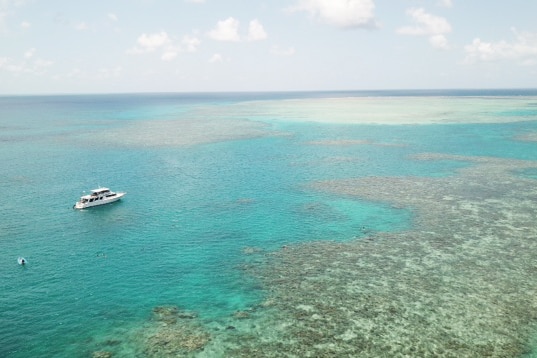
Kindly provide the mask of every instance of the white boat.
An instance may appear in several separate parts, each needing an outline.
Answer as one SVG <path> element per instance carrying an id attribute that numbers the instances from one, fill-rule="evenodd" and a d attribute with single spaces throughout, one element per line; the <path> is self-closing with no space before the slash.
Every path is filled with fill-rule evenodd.
<path id="1" fill-rule="evenodd" d="M 24 265 L 28 262 L 27 261 L 26 259 L 22 257 L 18 257 L 18 261 L 17 259 L 19 265 Z"/>
<path id="2" fill-rule="evenodd" d="M 95 206 L 102 205 L 114 202 L 118 200 L 126 194 L 125 192 L 112 192 L 110 189 L 103 187 L 97 189 L 91 190 L 91 194 L 82 196 L 79 201 L 75 203 L 74 208 L 77 209 L 82 209 Z"/>

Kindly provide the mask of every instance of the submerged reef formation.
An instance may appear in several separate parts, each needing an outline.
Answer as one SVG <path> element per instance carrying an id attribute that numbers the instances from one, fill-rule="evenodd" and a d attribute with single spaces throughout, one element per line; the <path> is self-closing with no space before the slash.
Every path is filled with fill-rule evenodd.
<path id="1" fill-rule="evenodd" d="M 392 97 L 382 96 L 370 97 L 308 98 L 283 100 L 276 100 L 258 101 L 253 106 L 251 102 L 243 102 L 220 109 L 229 118 L 254 118 L 258 116 L 283 120 L 329 123 L 362 124 L 422 124 L 445 123 L 503 123 L 523 121 L 533 118 L 529 114 L 534 113 L 534 97 L 518 96 L 508 97 L 493 96 L 489 97 L 471 96 L 396 96 Z M 512 108 L 518 108 L 520 111 L 513 111 Z M 500 117 L 497 113 L 503 113 Z"/>
<path id="2" fill-rule="evenodd" d="M 174 306 L 160 306 L 153 309 L 153 320 L 155 324 L 150 327 L 146 327 L 143 332 L 144 352 L 144 356 L 149 357 L 169 357 L 182 356 L 202 349 L 210 339 L 209 335 L 195 319 L 198 315 L 193 312 L 182 311 Z"/>
<path id="3" fill-rule="evenodd" d="M 132 147 L 180 147 L 219 142 L 263 137 L 273 135 L 283 135 L 269 130 L 268 126 L 260 122 L 245 120 L 215 120 L 205 119 L 201 120 L 196 118 L 187 120 L 166 120 L 134 121 L 121 127 L 114 127 L 104 132 L 99 132 L 99 138 L 95 139 L 95 133 L 80 134 L 80 138 L 86 140 L 90 143 L 97 141 L 99 145 L 108 145 Z"/>
<path id="4" fill-rule="evenodd" d="M 537 142 L 537 134 L 536 132 L 533 132 L 529 133 L 515 137 L 516 140 L 533 142 Z"/>
<path id="5" fill-rule="evenodd" d="M 136 357 L 159 358 L 193 356 L 202 351 L 211 339 L 209 332 L 200 323 L 197 313 L 189 311 L 184 311 L 175 306 L 158 306 L 153 309 L 149 320 L 131 330 L 120 330 L 106 340 L 97 343 L 97 350 L 92 353 L 92 357 L 97 358 L 120 357 Z"/>
<path id="6" fill-rule="evenodd" d="M 377 357 L 381 356 L 458 357 L 516 357 L 528 353 L 530 340 L 536 329 L 537 313 L 537 181 L 514 174 L 524 169 L 537 168 L 537 162 L 481 157 L 469 157 L 435 154 L 423 154 L 413 158 L 417 160 L 460 160 L 472 163 L 453 176 L 442 178 L 410 177 L 373 177 L 319 182 L 312 184 L 315 189 L 373 201 L 387 202 L 394 206 L 413 210 L 415 223 L 411 231 L 396 233 L 382 233 L 348 243 L 320 242 L 290 245 L 270 255 L 263 267 L 252 267 L 250 271 L 265 283 L 268 294 L 265 312 L 249 317 L 250 330 L 241 334 L 241 330 L 234 331 L 233 345 L 230 349 L 231 356 L 252 357 L 347 357 L 354 356 Z"/>

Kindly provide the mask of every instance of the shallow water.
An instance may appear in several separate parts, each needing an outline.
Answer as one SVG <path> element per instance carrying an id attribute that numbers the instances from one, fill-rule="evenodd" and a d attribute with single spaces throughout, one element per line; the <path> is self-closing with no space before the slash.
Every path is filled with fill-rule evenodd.
<path id="1" fill-rule="evenodd" d="M 15 357 L 54 356 L 90 356 L 98 350 L 120 356 L 163 356 L 176 354 L 256 356 L 252 349 L 265 341 L 265 356 L 276 356 L 286 349 L 297 356 L 314 346 L 298 338 L 299 345 L 276 345 L 281 334 L 315 332 L 315 326 L 299 326 L 301 310 L 313 316 L 309 303 L 298 303 L 305 293 L 327 298 L 340 283 L 340 277 L 327 271 L 327 266 L 342 265 L 341 272 L 350 269 L 340 255 L 354 255 L 370 237 L 383 242 L 370 252 L 379 261 L 367 262 L 365 274 L 373 272 L 377 263 L 389 259 L 398 264 L 380 274 L 346 280 L 349 292 L 361 291 L 360 285 L 383 286 L 386 300 L 401 292 L 401 303 L 394 308 L 422 315 L 433 326 L 444 320 L 452 326 L 465 325 L 477 305 L 488 306 L 486 271 L 477 271 L 473 277 L 476 298 L 465 310 L 467 317 L 459 319 L 448 310 L 459 301 L 462 278 L 444 298 L 442 315 L 406 307 L 408 286 L 394 287 L 384 283 L 397 281 L 399 265 L 431 248 L 413 245 L 416 239 L 434 231 L 437 242 L 449 246 L 449 252 L 434 248 L 441 259 L 430 268 L 432 275 L 418 275 L 413 267 L 405 277 L 423 287 L 432 286 L 468 246 L 464 239 L 447 240 L 441 232 L 472 233 L 472 253 L 483 255 L 499 240 L 492 233 L 496 223 L 477 216 L 470 226 L 468 213 L 486 209 L 475 206 L 476 200 L 500 209 L 510 255 L 495 258 L 497 264 L 510 266 L 501 271 L 501 279 L 521 283 L 519 273 L 531 271 L 532 243 L 521 238 L 535 237 L 534 228 L 520 217 L 534 212 L 535 202 L 520 200 L 520 191 L 531 193 L 537 153 L 532 137 L 537 131 L 536 97 L 502 97 L 501 105 L 487 97 L 449 97 L 449 106 L 464 104 L 466 112 L 477 111 L 494 123 L 395 125 L 318 122 L 320 111 L 302 111 L 300 116 L 316 115 L 310 120 L 295 121 L 296 108 L 289 115 L 288 103 L 323 94 L 66 96 L 62 97 L 0 97 L 0 158 L 4 164 L 0 181 L 4 188 L 0 226 L 0 356 Z M 122 201 L 103 207 L 74 212 L 71 207 L 82 191 L 102 185 L 129 193 Z M 392 97 L 377 99 L 393 102 L 382 110 L 390 118 L 393 107 L 406 112 L 436 115 L 416 107 L 445 102 L 440 97 Z M 326 352 L 346 352 L 359 330 L 347 332 L 333 321 L 333 331 L 326 330 Z M 519 334 L 500 336 L 511 353 L 530 341 L 533 316 L 513 322 Z M 440 226 L 423 219 L 422 211 L 441 210 L 429 196 L 441 194 L 453 201 Z M 509 192 L 510 185 L 476 184 L 465 192 L 464 185 L 511 165 L 518 174 L 512 178 L 500 170 L 496 180 L 509 180 L 517 189 Z M 523 291 L 501 299 L 505 303 L 530 308 L 535 284 L 527 274 Z M 307 277 L 289 275 L 281 281 L 258 270 L 279 261 L 289 257 L 289 273 L 303 272 Z M 337 188 L 352 177 L 377 189 L 367 194 Z M 358 312 L 350 315 L 363 323 L 391 327 L 380 300 L 377 319 L 368 321 Z M 494 315 L 483 315 L 483 326 L 502 332 L 511 325 L 496 321 Z M 476 176 L 465 174 L 475 166 L 474 156 L 489 157 Z M 394 334 L 391 344 L 408 346 L 414 337 Z M 361 296 L 341 294 L 342 305 L 360 303 Z M 361 338 L 363 344 L 384 345 L 366 335 Z M 317 285 L 301 287 L 298 278 L 317 281 Z M 24 268 L 16 264 L 17 256 L 23 256 L 30 262 Z M 160 346 L 166 338 L 177 344 L 167 350 Z M 399 317 L 399 329 L 414 321 Z M 434 343 L 448 354 L 440 336 Z M 179 311 L 154 309 L 161 306 L 179 307 Z M 307 272 L 328 272 L 317 279 Z M 438 298 L 423 288 L 433 304 Z M 524 260 L 511 261 L 520 252 Z M 418 183 L 428 190 L 414 190 Z"/>
<path id="2" fill-rule="evenodd" d="M 299 351 L 306 356 L 403 356 L 503 357 L 534 356 L 535 352 L 530 343 L 536 328 L 537 287 L 535 279 L 535 256 L 537 232 L 534 222 L 537 195 L 535 180 L 523 178 L 512 174 L 523 168 L 537 168 L 537 162 L 495 158 L 424 154 L 414 159 L 430 161 L 449 159 L 474 162 L 472 166 L 459 170 L 456 175 L 442 178 L 371 177 L 367 178 L 321 181 L 314 184 L 317 189 L 364 199 L 391 203 L 399 207 L 413 208 L 415 215 L 413 229 L 402 233 L 381 233 L 347 243 L 322 242 L 301 244 L 275 253 L 262 270 L 253 269 L 271 289 L 270 304 L 283 326 L 275 330 L 285 351 Z M 275 346 L 276 340 L 254 345 L 244 344 L 239 353 L 245 356 L 258 349 L 271 351 Z"/>

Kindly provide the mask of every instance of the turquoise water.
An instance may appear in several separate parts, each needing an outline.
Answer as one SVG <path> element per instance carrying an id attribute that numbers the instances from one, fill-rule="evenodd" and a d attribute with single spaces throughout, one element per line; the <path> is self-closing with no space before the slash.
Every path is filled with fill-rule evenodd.
<path id="1" fill-rule="evenodd" d="M 412 211 L 318 192 L 308 186 L 312 181 L 371 176 L 449 176 L 466 163 L 458 161 L 413 161 L 412 154 L 439 153 L 537 160 L 536 142 L 515 140 L 516 136 L 537 131 L 537 107 L 503 109 L 489 115 L 521 118 L 511 123 L 396 125 L 353 124 L 288 121 L 272 114 L 256 112 L 258 100 L 284 101 L 290 98 L 306 99 L 334 95 L 345 97 L 350 94 L 292 94 L 120 95 L 102 96 L 0 97 L 0 148 L 2 197 L 0 208 L 0 357 L 90 356 L 92 343 L 116 330 L 128 330 L 148 319 L 154 306 L 173 305 L 198 313 L 205 321 L 217 320 L 256 304 L 265 296 L 255 281 L 245 276 L 239 267 L 249 260 L 248 249 L 269 252 L 290 244 L 318 240 L 348 241 L 375 232 L 407 230 L 412 224 Z M 121 202 L 89 210 L 75 211 L 71 207 L 83 192 L 101 185 L 129 193 Z M 186 137 L 189 141 L 159 145 L 159 135 L 171 133 L 172 137 Z M 362 144 L 322 142 L 328 140 L 361 140 Z M 25 268 L 16 264 L 19 255 L 29 260 Z M 241 118 L 234 118 L 236 104 L 242 105 Z M 210 123 L 201 130 L 191 124 Z M 529 97 L 528 103 L 537 103 L 536 97 Z M 532 171 L 520 175 L 536 176 Z M 431 94 L 422 92 L 424 100 Z M 103 131 L 115 134 L 102 136 Z"/>

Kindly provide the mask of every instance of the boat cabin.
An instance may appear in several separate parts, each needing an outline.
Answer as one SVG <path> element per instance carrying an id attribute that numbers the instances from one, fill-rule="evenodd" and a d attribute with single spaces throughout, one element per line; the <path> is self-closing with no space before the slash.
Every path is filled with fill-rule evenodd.
<path id="1" fill-rule="evenodd" d="M 84 204 L 96 201 L 97 200 L 101 200 L 107 197 L 113 196 L 116 195 L 109 190 L 111 189 L 105 188 L 101 188 L 92 190 L 90 195 L 86 195 L 81 197 L 81 203 Z"/>

